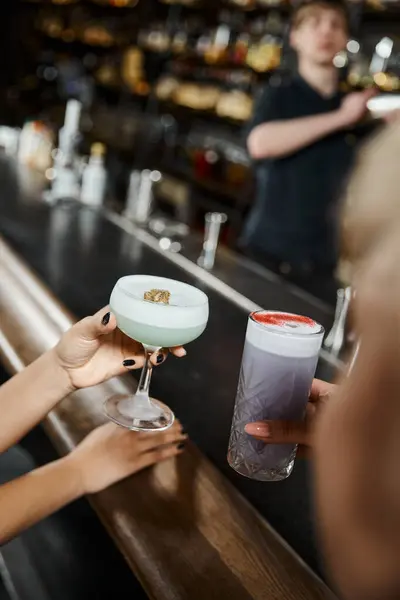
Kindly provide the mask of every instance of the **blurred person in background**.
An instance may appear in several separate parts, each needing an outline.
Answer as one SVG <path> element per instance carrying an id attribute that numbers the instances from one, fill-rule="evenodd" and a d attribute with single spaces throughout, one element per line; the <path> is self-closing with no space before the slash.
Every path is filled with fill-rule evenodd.
<path id="1" fill-rule="evenodd" d="M 338 0 L 310 0 L 294 10 L 290 34 L 290 44 L 297 54 L 298 74 L 276 86 L 270 85 L 265 88 L 256 107 L 247 141 L 249 153 L 254 160 L 257 185 L 256 201 L 246 224 L 241 243 L 247 253 L 269 268 L 307 287 L 316 294 L 334 302 L 336 298 L 336 286 L 333 276 L 337 260 L 336 219 L 337 201 L 353 160 L 356 138 L 348 133 L 366 114 L 368 100 L 374 92 L 370 90 L 345 95 L 339 91 L 338 71 L 334 65 L 334 57 L 346 48 L 349 32 L 349 24 L 346 6 Z"/>
<path id="2" fill-rule="evenodd" d="M 305 422 L 263 422 L 247 424 L 245 431 L 266 443 L 298 443 L 311 450 L 315 460 L 317 520 L 322 548 L 333 580 L 346 600 L 396 600 L 400 598 L 400 471 L 398 466 L 400 453 L 400 206 L 399 198 L 400 182 L 399 158 L 400 154 L 400 123 L 396 123 L 382 132 L 362 150 L 356 170 L 350 182 L 347 204 L 344 215 L 344 234 L 348 256 L 352 263 L 352 284 L 357 291 L 354 308 L 355 329 L 360 343 L 354 366 L 338 386 L 314 380 Z"/>

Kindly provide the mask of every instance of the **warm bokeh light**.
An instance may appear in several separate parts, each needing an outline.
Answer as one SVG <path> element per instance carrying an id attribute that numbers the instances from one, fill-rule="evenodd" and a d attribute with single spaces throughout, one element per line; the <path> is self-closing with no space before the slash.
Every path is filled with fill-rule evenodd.
<path id="1" fill-rule="evenodd" d="M 380 87 L 384 87 L 387 82 L 387 76 L 385 73 L 379 72 L 380 73 L 376 73 L 373 77 L 375 83 Z"/>

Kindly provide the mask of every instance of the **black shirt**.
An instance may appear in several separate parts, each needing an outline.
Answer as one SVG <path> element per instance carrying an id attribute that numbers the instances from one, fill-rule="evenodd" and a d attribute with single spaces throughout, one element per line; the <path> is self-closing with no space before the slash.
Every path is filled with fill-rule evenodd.
<path id="1" fill-rule="evenodd" d="M 322 266 L 334 266 L 337 256 L 336 230 L 337 214 L 337 203 L 353 160 L 355 136 L 339 130 L 327 136 L 285 158 L 260 160 L 256 162 L 257 197 L 247 223 L 242 241 L 245 246 L 278 259 L 296 264 L 309 263 Z M 250 130 L 260 124 L 270 121 L 292 119 L 331 112 L 340 107 L 343 95 L 339 92 L 329 98 L 325 98 L 307 84 L 299 75 L 282 83 L 277 87 L 267 86 L 256 107 Z"/>

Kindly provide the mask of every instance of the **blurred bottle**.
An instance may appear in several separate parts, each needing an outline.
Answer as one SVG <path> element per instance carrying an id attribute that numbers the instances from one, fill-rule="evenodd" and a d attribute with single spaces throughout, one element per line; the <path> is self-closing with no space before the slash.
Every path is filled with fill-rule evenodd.
<path id="1" fill-rule="evenodd" d="M 232 59 L 235 64 L 241 65 L 245 65 L 249 48 L 250 41 L 250 37 L 247 31 L 239 34 L 236 40 L 233 51 L 232 55 Z"/>
<path id="2" fill-rule="evenodd" d="M 5 126 L 1 126 L 0 129 L 0 147 L 4 150 L 5 154 L 14 158 L 17 156 L 21 131 L 21 130 L 17 128 L 13 128 Z"/>
<path id="3" fill-rule="evenodd" d="M 224 166 L 224 158 L 222 152 L 221 154 L 216 147 L 206 150 L 205 155 L 205 160 L 208 165 L 210 177 L 213 181 L 220 182 L 223 180 Z"/>
<path id="4" fill-rule="evenodd" d="M 52 161 L 51 155 L 53 148 L 53 136 L 51 130 L 43 123 L 39 121 L 33 121 L 25 124 L 22 130 L 19 141 L 18 158 L 19 162 L 24 165 L 44 173 L 48 169 L 51 167 Z"/>
<path id="5" fill-rule="evenodd" d="M 155 184 L 161 182 L 162 176 L 159 171 L 146 169 L 141 172 L 135 171 L 131 172 L 125 215 L 138 224 L 143 225 L 147 224 L 151 215 L 153 207 L 154 195 L 153 188 Z"/>
<path id="6" fill-rule="evenodd" d="M 130 175 L 129 182 L 126 204 L 124 215 L 125 216 L 130 219 L 135 220 L 136 210 L 136 205 L 138 200 L 141 182 L 141 172 L 138 170 L 133 170 Z"/>
<path id="7" fill-rule="evenodd" d="M 259 19 L 254 22 L 252 30 L 252 36 L 253 42 L 250 47 L 248 52 L 246 61 L 248 65 L 257 72 L 267 72 L 276 68 L 280 65 L 281 61 L 282 47 L 282 39 L 284 26 L 281 16 L 276 11 L 272 11 L 268 16 L 267 20 Z"/>
<path id="8" fill-rule="evenodd" d="M 72 99 L 67 102 L 64 123 L 63 127 L 59 130 L 59 147 L 51 154 L 54 158 L 52 183 L 51 190 L 44 195 L 45 200 L 51 203 L 67 199 L 79 199 L 79 185 L 80 177 L 75 165 L 76 161 L 76 148 L 79 138 L 79 126 L 82 108 L 81 102 Z"/>
<path id="9" fill-rule="evenodd" d="M 102 204 L 105 198 L 107 179 L 107 173 L 104 164 L 104 158 L 106 150 L 104 145 L 100 143 L 97 143 L 92 145 L 89 162 L 84 171 L 82 180 L 81 199 L 82 202 L 93 205 L 98 206 Z"/>
<path id="10" fill-rule="evenodd" d="M 132 93 L 139 93 L 144 90 L 148 93 L 148 85 L 146 81 L 146 75 L 144 63 L 144 56 L 142 51 L 136 47 L 129 47 L 123 55 L 121 70 L 122 79 L 124 83 Z"/>
<path id="11" fill-rule="evenodd" d="M 72 99 L 67 102 L 65 116 L 64 124 L 59 133 L 59 146 L 54 165 L 55 168 L 69 166 L 73 164 L 75 156 L 75 151 L 79 135 L 79 126 L 82 109 L 82 103 L 76 100 Z"/>
<path id="12" fill-rule="evenodd" d="M 226 150 L 226 181 L 227 185 L 237 190 L 241 189 L 250 182 L 251 176 L 251 166 L 249 162 L 247 151 L 235 147 L 231 148 L 228 146 Z"/>
<path id="13" fill-rule="evenodd" d="M 141 175 L 141 179 L 137 202 L 136 204 L 134 220 L 139 224 L 145 225 L 148 221 L 152 212 L 154 196 L 153 191 L 154 184 L 159 182 L 162 178 L 160 171 L 152 171 L 146 168 Z"/>
<path id="14" fill-rule="evenodd" d="M 204 53 L 204 58 L 205 62 L 211 65 L 216 64 L 223 64 L 228 58 L 231 33 L 229 26 L 225 24 L 220 24 L 214 32 L 214 35 L 209 46 Z"/>

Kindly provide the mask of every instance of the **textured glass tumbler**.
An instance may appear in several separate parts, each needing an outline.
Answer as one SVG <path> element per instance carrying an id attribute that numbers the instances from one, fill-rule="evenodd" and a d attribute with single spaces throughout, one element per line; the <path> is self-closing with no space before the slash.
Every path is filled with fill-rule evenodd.
<path id="1" fill-rule="evenodd" d="M 297 448 L 296 444 L 276 445 L 269 445 L 252 437 L 245 432 L 245 425 L 251 422 L 267 420 L 300 420 L 304 417 L 310 389 L 315 372 L 324 332 L 323 327 L 311 319 L 297 315 L 267 311 L 251 313 L 249 317 L 229 444 L 228 459 L 230 466 L 240 474 L 250 478 L 265 481 L 278 481 L 288 477 L 293 469 Z"/>

